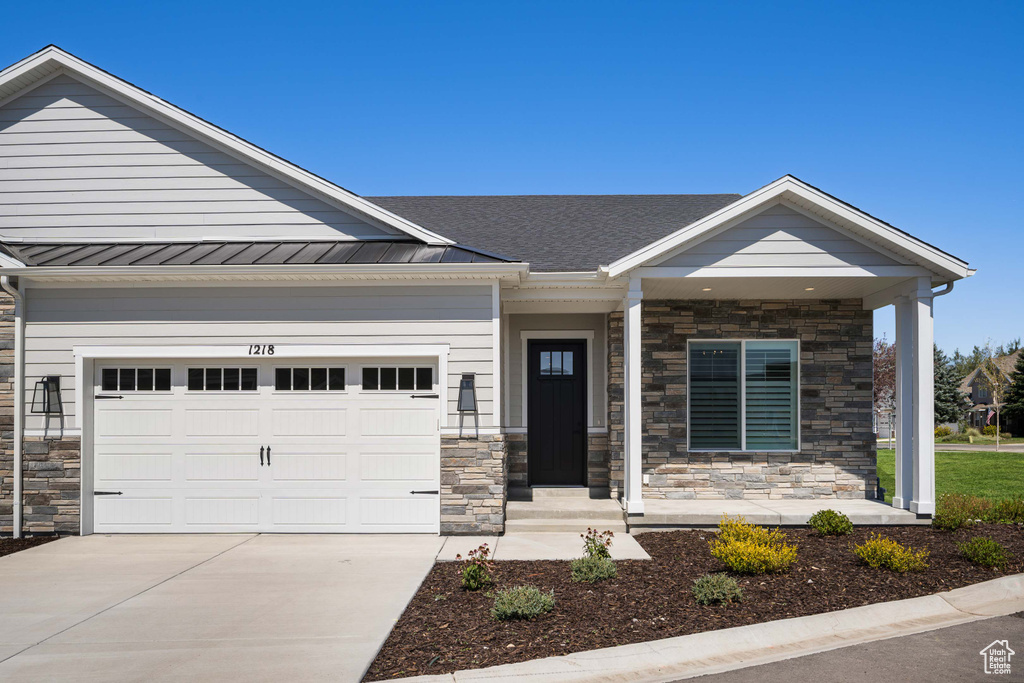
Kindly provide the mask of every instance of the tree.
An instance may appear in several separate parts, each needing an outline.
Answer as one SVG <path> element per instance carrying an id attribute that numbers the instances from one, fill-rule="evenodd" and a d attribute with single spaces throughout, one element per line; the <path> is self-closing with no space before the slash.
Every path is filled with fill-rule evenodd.
<path id="1" fill-rule="evenodd" d="M 996 450 L 1000 448 L 1001 428 L 1000 421 L 1001 411 L 1006 393 L 1010 383 L 1010 376 L 1002 370 L 991 356 L 980 365 L 980 375 L 991 392 L 996 422 Z"/>
<path id="2" fill-rule="evenodd" d="M 1003 410 L 1004 415 L 1013 422 L 1014 434 L 1019 435 L 1024 434 L 1024 353 L 1019 353 L 1013 372 L 1010 377 L 1010 384 L 1004 395 L 1005 404 Z"/>
<path id="3" fill-rule="evenodd" d="M 971 405 L 967 397 L 959 388 L 962 377 L 956 371 L 950 360 L 938 347 L 934 345 L 934 398 L 935 420 L 936 424 L 949 423 L 958 423 L 965 416 Z"/>
<path id="4" fill-rule="evenodd" d="M 991 350 L 989 346 L 981 347 L 975 345 L 971 353 L 967 355 L 962 354 L 958 349 L 953 353 L 952 363 L 956 372 L 959 376 L 964 377 L 977 368 L 991 355 Z"/>
<path id="5" fill-rule="evenodd" d="M 895 344 L 889 344 L 884 337 L 875 340 L 873 350 L 873 396 L 875 413 L 880 418 L 882 414 L 893 415 L 895 409 L 896 397 L 895 385 L 896 379 Z M 892 423 L 890 419 L 890 438 L 892 438 Z"/>

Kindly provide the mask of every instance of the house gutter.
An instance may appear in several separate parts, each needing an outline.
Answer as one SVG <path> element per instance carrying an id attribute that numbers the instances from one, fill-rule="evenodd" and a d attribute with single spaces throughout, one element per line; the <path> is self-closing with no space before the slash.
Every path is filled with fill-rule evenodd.
<path id="1" fill-rule="evenodd" d="M 954 287 L 954 281 L 950 281 L 945 284 L 945 288 L 937 292 L 933 292 L 932 297 L 933 300 L 938 297 L 951 293 Z"/>
<path id="2" fill-rule="evenodd" d="M 13 427 L 13 456 L 14 460 L 12 525 L 13 537 L 19 539 L 22 535 L 23 509 L 23 472 L 24 400 L 24 298 L 19 286 L 12 285 L 9 275 L 1 275 L 0 280 L 0 287 L 14 299 L 14 316 L 15 320 L 14 341 L 14 371 L 13 390 L 14 394 L 13 407 L 14 412 Z"/>

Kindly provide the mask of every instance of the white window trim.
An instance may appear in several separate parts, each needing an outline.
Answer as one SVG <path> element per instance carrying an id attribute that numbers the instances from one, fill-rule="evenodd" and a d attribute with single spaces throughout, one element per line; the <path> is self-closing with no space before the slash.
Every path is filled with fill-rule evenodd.
<path id="1" fill-rule="evenodd" d="M 521 423 L 524 430 L 528 425 L 528 348 L 530 340 L 555 340 L 559 339 L 572 340 L 580 339 L 586 342 L 586 404 L 588 432 L 593 422 L 593 397 L 594 393 L 593 374 L 594 330 L 522 330 L 521 335 L 521 368 L 522 384 Z"/>
<path id="2" fill-rule="evenodd" d="M 686 410 L 687 452 L 698 453 L 771 453 L 794 454 L 802 451 L 801 388 L 802 375 L 800 339 L 784 338 L 718 339 L 688 339 L 686 349 Z M 780 342 L 795 343 L 797 348 L 796 357 L 797 366 L 796 383 L 796 417 L 797 445 L 796 449 L 746 449 L 746 383 L 745 379 L 746 361 L 746 342 Z M 740 344 L 740 423 L 741 449 L 692 449 L 690 444 L 691 431 L 690 426 L 690 409 L 691 405 L 690 388 L 690 343 L 709 344 Z"/>

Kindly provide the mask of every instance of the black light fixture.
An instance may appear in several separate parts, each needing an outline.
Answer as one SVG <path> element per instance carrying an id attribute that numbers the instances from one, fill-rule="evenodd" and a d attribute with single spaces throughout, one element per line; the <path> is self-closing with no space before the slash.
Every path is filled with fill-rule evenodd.
<path id="1" fill-rule="evenodd" d="M 477 406 L 475 391 L 475 377 L 473 373 L 464 373 L 460 381 L 457 408 L 458 412 L 476 412 Z"/>
<path id="2" fill-rule="evenodd" d="M 47 376 L 36 382 L 34 388 L 31 412 L 34 414 L 63 415 L 60 391 L 60 376 Z"/>

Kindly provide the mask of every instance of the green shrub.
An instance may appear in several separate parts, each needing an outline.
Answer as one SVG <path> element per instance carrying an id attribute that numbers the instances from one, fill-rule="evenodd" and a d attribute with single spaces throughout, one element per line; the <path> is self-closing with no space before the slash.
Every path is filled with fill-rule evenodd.
<path id="1" fill-rule="evenodd" d="M 845 535 L 851 533 L 853 529 L 853 525 L 848 516 L 830 509 L 825 509 L 817 512 L 809 518 L 808 524 L 820 534 L 824 536 L 832 536 Z"/>
<path id="2" fill-rule="evenodd" d="M 499 591 L 494 597 L 494 605 L 490 612 L 493 619 L 501 621 L 522 619 L 528 620 L 552 610 L 555 603 L 553 590 L 546 594 L 533 586 L 518 586 Z"/>
<path id="3" fill-rule="evenodd" d="M 974 427 L 970 427 L 966 429 L 966 435 L 970 437 L 978 437 L 982 436 L 981 431 Z"/>
<path id="4" fill-rule="evenodd" d="M 489 560 L 490 550 L 486 542 L 474 550 L 468 551 L 462 570 L 462 586 L 464 590 L 476 591 L 491 584 L 492 580 L 490 573 L 494 568 L 494 563 Z M 461 554 L 456 554 L 456 560 L 463 560 Z"/>
<path id="5" fill-rule="evenodd" d="M 872 568 L 884 568 L 901 573 L 912 571 L 919 571 L 928 567 L 927 560 L 930 553 L 926 550 L 915 551 L 911 548 L 904 546 L 893 540 L 874 533 L 867 541 L 854 547 L 854 552 L 860 560 Z"/>
<path id="6" fill-rule="evenodd" d="M 940 443 L 971 443 L 971 439 L 968 435 L 962 434 L 955 434 L 947 436 L 940 437 L 936 440 Z"/>
<path id="7" fill-rule="evenodd" d="M 797 545 L 786 544 L 786 535 L 779 529 L 769 530 L 763 527 L 745 523 L 742 517 L 734 519 L 724 516 L 720 523 L 717 538 L 709 542 L 711 554 L 733 571 L 744 574 L 757 574 L 781 572 L 787 570 L 797 558 Z"/>
<path id="8" fill-rule="evenodd" d="M 1024 523 L 1024 497 L 1017 496 L 1000 500 L 994 503 L 991 507 L 985 521 L 1010 524 L 1017 523 Z"/>
<path id="9" fill-rule="evenodd" d="M 996 432 L 996 425 L 987 425 L 983 428 L 982 432 L 984 436 L 995 436 Z"/>
<path id="10" fill-rule="evenodd" d="M 1012 557 L 1005 548 L 995 540 L 985 537 L 973 537 L 970 541 L 963 543 L 958 543 L 957 546 L 963 556 L 970 561 L 981 566 L 1004 570 Z"/>
<path id="11" fill-rule="evenodd" d="M 703 575 L 694 581 L 692 588 L 693 594 L 698 604 L 705 605 L 724 603 L 739 602 L 742 598 L 742 590 L 738 585 L 736 580 L 724 573 Z"/>
<path id="12" fill-rule="evenodd" d="M 579 582 L 595 583 L 599 581 L 616 577 L 617 571 L 614 561 L 605 557 L 589 556 L 573 560 L 571 564 L 572 581 Z"/>
<path id="13" fill-rule="evenodd" d="M 934 437 L 947 437 L 953 434 L 953 430 L 949 426 L 945 425 L 940 425 L 935 428 L 934 433 Z"/>
<path id="14" fill-rule="evenodd" d="M 961 494 L 943 494 L 938 498 L 933 524 L 937 528 L 945 530 L 955 530 L 977 522 L 1015 524 L 1024 523 L 1024 497 L 1019 496 L 993 501 L 989 499 Z"/>
<path id="15" fill-rule="evenodd" d="M 592 529 L 588 527 L 587 532 L 580 537 L 584 539 L 584 552 L 587 557 L 592 558 L 610 558 L 610 551 L 609 549 L 612 544 L 613 532 L 609 530 L 602 532 Z"/>

